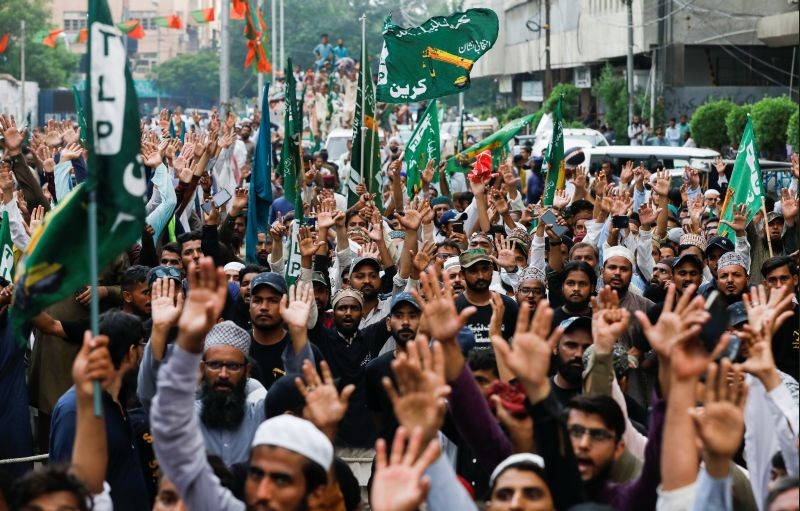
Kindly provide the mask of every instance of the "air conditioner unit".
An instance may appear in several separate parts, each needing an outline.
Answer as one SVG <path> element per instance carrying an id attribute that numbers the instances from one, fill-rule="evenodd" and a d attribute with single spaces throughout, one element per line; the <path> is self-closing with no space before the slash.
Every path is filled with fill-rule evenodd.
<path id="1" fill-rule="evenodd" d="M 591 69 L 587 67 L 583 67 L 574 69 L 574 85 L 579 88 L 591 88 Z"/>

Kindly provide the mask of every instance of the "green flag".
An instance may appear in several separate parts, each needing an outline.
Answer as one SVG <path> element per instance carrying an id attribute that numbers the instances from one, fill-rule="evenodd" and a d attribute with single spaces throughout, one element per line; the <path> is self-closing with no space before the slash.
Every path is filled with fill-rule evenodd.
<path id="1" fill-rule="evenodd" d="M 106 0 L 90 0 L 88 24 L 89 33 L 88 48 L 89 66 L 87 80 L 88 99 L 86 113 L 89 150 L 86 181 L 74 189 L 45 217 L 45 221 L 33 234 L 18 267 L 12 318 L 17 332 L 30 319 L 46 307 L 81 289 L 90 281 L 90 255 L 94 250 L 89 247 L 87 226 L 88 220 L 87 206 L 89 191 L 96 191 L 98 219 L 97 223 L 98 243 L 96 250 L 99 269 L 106 267 L 141 236 L 145 215 L 144 200 L 147 184 L 144 172 L 137 160 L 140 151 L 139 116 L 138 102 L 119 29 L 114 26 Z"/>
<path id="2" fill-rule="evenodd" d="M 460 114 L 459 124 L 458 137 L 455 144 L 455 152 L 459 153 L 463 152 L 464 148 L 464 114 L 463 110 Z"/>
<path id="3" fill-rule="evenodd" d="M 284 196 L 289 201 L 295 204 L 295 214 L 302 214 L 302 201 L 299 191 L 302 180 L 299 175 L 302 164 L 300 153 L 300 134 L 302 130 L 302 124 L 298 127 L 298 122 L 302 123 L 298 116 L 298 110 L 296 98 L 295 83 L 292 79 L 286 79 L 284 125 L 284 136 L 279 167 L 280 173 L 283 177 Z M 291 78 L 293 70 L 291 59 L 288 60 L 284 75 Z"/>
<path id="4" fill-rule="evenodd" d="M 407 192 L 410 198 L 414 197 L 421 187 L 421 176 L 429 160 L 436 162 L 440 161 L 440 144 L 437 102 L 434 98 L 430 103 L 422 115 L 405 149 L 405 157 L 407 180 Z"/>
<path id="5" fill-rule="evenodd" d="M 457 93 L 470 87 L 470 72 L 475 62 L 494 45 L 498 34 L 498 17 L 492 9 L 478 8 L 443 16 L 433 17 L 418 27 L 404 28 L 392 23 L 391 16 L 386 18 L 383 31 L 384 43 L 380 58 L 377 88 L 378 101 L 389 103 L 405 103 L 435 98 Z"/>
<path id="6" fill-rule="evenodd" d="M 351 157 L 351 169 L 348 181 L 348 208 L 353 206 L 359 198 L 356 192 L 356 186 L 360 183 L 363 175 L 368 193 L 375 193 L 375 204 L 382 209 L 382 193 L 380 151 L 378 132 L 378 127 L 375 117 L 375 92 L 370 70 L 366 45 L 362 49 L 355 109 L 353 124 L 353 137 Z M 366 95 L 361 86 L 366 86 Z M 362 97 L 364 107 L 362 112 Z M 362 132 L 362 124 L 365 128 Z"/>
<path id="7" fill-rule="evenodd" d="M 492 152 L 494 161 L 498 161 L 508 141 L 512 139 L 520 130 L 531 122 L 535 114 L 530 115 L 520 118 L 514 120 L 505 125 L 501 129 L 490 136 L 449 158 L 447 162 L 447 173 L 461 172 L 466 173 L 473 169 L 468 165 L 474 162 L 478 154 L 486 150 Z"/>
<path id="8" fill-rule="evenodd" d="M 747 207 L 747 224 L 764 206 L 764 193 L 762 177 L 758 156 L 759 152 L 752 125 L 752 119 L 748 113 L 747 122 L 741 140 L 722 208 L 721 220 L 729 222 L 733 220 L 735 207 L 744 203 Z M 718 236 L 725 236 L 735 242 L 736 238 L 735 231 L 720 221 L 718 232 Z"/>
<path id="9" fill-rule="evenodd" d="M 564 143 L 563 138 L 562 96 L 558 100 L 556 108 L 553 114 L 553 129 L 551 138 L 546 151 L 544 160 L 547 166 L 544 188 L 544 200 L 543 205 L 552 207 L 555 191 L 564 189 L 565 183 Z"/>
<path id="10" fill-rule="evenodd" d="M 80 139 L 82 145 L 86 146 L 86 138 L 88 135 L 88 130 L 81 102 L 79 93 L 76 87 L 73 84 L 72 88 L 74 101 L 76 108 L 78 122 L 80 130 Z"/>
<path id="11" fill-rule="evenodd" d="M 0 255 L 0 278 L 4 279 L 7 283 L 13 282 L 14 272 L 14 262 L 13 243 L 11 238 L 10 227 L 8 212 L 4 211 L 2 215 L 2 226 L 0 226 L 0 251 L 2 255 Z"/>

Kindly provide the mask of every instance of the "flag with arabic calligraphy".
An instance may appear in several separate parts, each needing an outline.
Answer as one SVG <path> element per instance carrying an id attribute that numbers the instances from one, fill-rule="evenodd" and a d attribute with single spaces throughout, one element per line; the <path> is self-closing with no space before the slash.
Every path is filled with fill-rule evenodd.
<path id="1" fill-rule="evenodd" d="M 741 140 L 728 187 L 721 211 L 718 235 L 727 237 L 732 241 L 736 242 L 736 233 L 731 227 L 722 221 L 729 222 L 733 221 L 734 212 L 736 207 L 744 203 L 747 207 L 746 215 L 748 224 L 764 205 L 764 191 L 762 187 L 763 180 L 758 157 L 759 153 L 750 115 L 748 113 L 747 122 Z"/>
<path id="2" fill-rule="evenodd" d="M 524 117 L 519 118 L 509 122 L 498 131 L 488 137 L 456 154 L 448 159 L 446 169 L 448 173 L 455 173 L 457 172 L 466 173 L 472 170 L 471 163 L 475 161 L 477 155 L 488 149 L 492 154 L 495 166 L 499 164 L 506 146 L 511 139 L 516 136 L 518 132 L 532 121 L 536 114 L 531 114 Z"/>
<path id="3" fill-rule="evenodd" d="M 384 43 L 380 58 L 377 87 L 377 101 L 387 103 L 405 103 L 431 99 L 461 92 L 470 87 L 470 72 L 475 62 L 494 45 L 498 34 L 498 17 L 492 9 L 478 8 L 443 16 L 433 17 L 417 27 L 404 28 L 392 23 L 391 16 L 386 18 L 383 31 Z"/>
<path id="4" fill-rule="evenodd" d="M 433 160 L 438 165 L 440 157 L 440 143 L 437 100 L 433 99 L 429 104 L 419 121 L 405 149 L 405 157 L 407 180 L 407 193 L 412 200 L 422 187 L 422 174 L 429 161 Z"/>

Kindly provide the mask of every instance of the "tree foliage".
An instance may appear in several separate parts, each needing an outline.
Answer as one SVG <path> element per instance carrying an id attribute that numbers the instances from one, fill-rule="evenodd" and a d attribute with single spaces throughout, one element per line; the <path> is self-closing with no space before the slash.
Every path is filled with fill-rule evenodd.
<path id="1" fill-rule="evenodd" d="M 33 39 L 37 32 L 54 28 L 55 24 L 50 21 L 50 12 L 46 0 L 1 0 L 0 5 L 0 36 L 8 32 L 10 39 L 9 47 L 6 52 L 0 56 L 0 73 L 7 73 L 20 79 L 21 21 L 26 21 L 26 80 L 38 82 L 42 89 L 68 85 L 70 76 L 77 71 L 79 56 L 68 51 L 63 41 L 59 40 L 56 48 L 51 48 L 39 43 L 34 43 Z"/>
<path id="2" fill-rule="evenodd" d="M 562 113 L 564 122 L 569 122 L 575 120 L 578 114 L 578 110 L 580 101 L 580 91 L 575 85 L 567 83 L 559 83 L 553 87 L 550 95 L 543 104 L 543 109 L 547 112 L 553 112 L 556 108 L 559 97 L 563 95 L 562 104 Z"/>
<path id="3" fill-rule="evenodd" d="M 787 138 L 787 127 L 791 116 L 797 109 L 797 105 L 787 96 L 772 98 L 765 98 L 754 104 L 752 108 L 753 127 L 758 144 L 760 150 L 771 152 L 776 151 L 783 153 Z"/>
<path id="4" fill-rule="evenodd" d="M 726 131 L 730 144 L 737 145 L 740 143 L 747 121 L 747 115 L 751 112 L 752 105 L 748 104 L 743 105 L 734 105 L 730 110 L 725 119 Z"/>
<path id="5" fill-rule="evenodd" d="M 627 85 L 621 73 L 615 73 L 611 65 L 607 63 L 592 88 L 592 95 L 600 99 L 605 108 L 605 122 L 612 127 L 616 133 L 618 140 L 622 140 L 627 132 L 627 111 L 628 107 L 627 100 Z"/>
<path id="6" fill-rule="evenodd" d="M 787 142 L 792 145 L 794 151 L 796 152 L 800 151 L 800 130 L 798 125 L 800 124 L 800 108 L 796 108 L 788 122 L 787 131 Z"/>
<path id="7" fill-rule="evenodd" d="M 154 74 L 157 78 L 157 85 L 162 91 L 177 97 L 186 98 L 192 105 L 197 106 L 203 105 L 219 97 L 219 57 L 217 51 L 207 50 L 194 54 L 182 55 L 168 60 L 156 67 Z"/>
<path id="8" fill-rule="evenodd" d="M 727 115 L 735 104 L 727 100 L 716 100 L 707 102 L 696 109 L 691 119 L 691 125 L 692 137 L 699 147 L 706 147 L 720 150 L 727 142 L 727 134 L 724 128 Z"/>

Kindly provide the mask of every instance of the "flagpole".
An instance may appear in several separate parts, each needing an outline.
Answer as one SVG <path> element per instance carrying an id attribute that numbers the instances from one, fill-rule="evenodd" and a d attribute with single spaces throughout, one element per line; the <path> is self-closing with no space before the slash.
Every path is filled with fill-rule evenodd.
<path id="1" fill-rule="evenodd" d="M 365 105 L 366 90 L 365 85 L 365 75 L 364 66 L 367 65 L 366 60 L 367 58 L 365 44 L 366 37 L 365 30 L 366 15 L 364 14 L 358 19 L 361 23 L 361 40 L 362 56 L 360 65 L 361 81 L 360 87 L 362 92 L 361 97 L 361 111 L 360 126 L 361 130 L 360 137 L 361 142 L 360 147 L 360 176 L 361 184 L 364 184 L 364 144 L 365 130 L 366 128 L 364 123 Z"/>
<path id="2" fill-rule="evenodd" d="M 771 238 L 769 233 L 768 222 L 768 214 L 765 205 L 764 201 L 762 199 L 761 209 L 764 219 L 765 224 L 766 236 L 768 246 L 769 256 L 771 259 L 773 256 L 773 250 L 771 242 Z"/>
<path id="3" fill-rule="evenodd" d="M 373 166 L 374 164 L 374 153 L 376 144 L 379 143 L 377 139 L 378 134 L 376 130 L 373 129 L 370 139 L 371 143 L 370 149 L 369 164 L 370 167 L 368 175 L 370 180 L 374 180 L 375 175 Z M 375 88 L 373 86 L 373 116 L 375 116 L 377 112 L 377 101 Z M 381 186 L 378 191 L 379 197 L 382 204 L 383 184 L 383 180 L 381 180 Z M 371 181 L 366 188 L 367 193 L 370 193 L 370 188 L 373 184 Z M 364 111 L 362 107 L 362 125 L 363 123 L 363 113 Z"/>
<path id="4" fill-rule="evenodd" d="M 97 222 L 97 213 L 96 190 L 89 190 L 88 195 L 88 223 L 89 245 L 90 283 L 91 294 L 90 307 L 90 323 L 93 337 L 99 335 L 99 306 L 98 283 Z M 93 380 L 93 389 L 94 414 L 97 418 L 102 416 L 101 387 L 99 380 Z"/>

